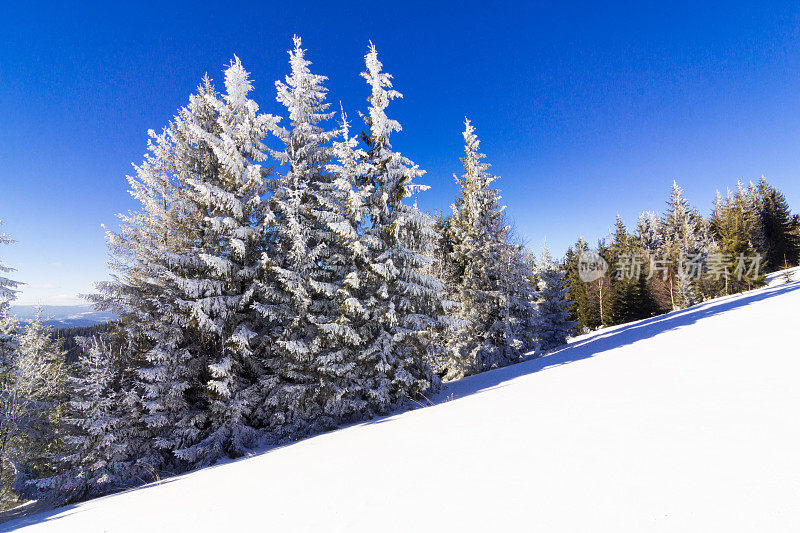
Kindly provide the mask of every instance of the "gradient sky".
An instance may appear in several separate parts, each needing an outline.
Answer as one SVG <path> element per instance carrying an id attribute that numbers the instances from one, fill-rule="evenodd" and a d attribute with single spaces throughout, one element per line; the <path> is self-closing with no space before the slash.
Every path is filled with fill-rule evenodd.
<path id="1" fill-rule="evenodd" d="M 300 34 L 316 72 L 329 76 L 330 101 L 341 101 L 353 119 L 366 105 L 367 88 L 359 75 L 370 38 L 405 99 L 392 104 L 388 112 L 404 126 L 392 144 L 429 172 L 420 180 L 433 188 L 420 197 L 421 208 L 448 210 L 457 190 L 451 174 L 459 171 L 464 115 L 473 121 L 520 236 L 536 250 L 545 238 L 558 255 L 581 234 L 592 242 L 606 234 L 618 212 L 632 226 L 641 210 L 661 210 L 673 178 L 685 188 L 688 198 L 707 214 L 716 190 L 735 186 L 737 179 L 756 179 L 762 174 L 784 191 L 794 209 L 800 208 L 800 9 L 798 2 L 725 2 L 698 7 L 696 3 L 526 2 L 513 3 L 427 2 L 222 2 L 211 8 L 202 2 L 113 5 L 109 2 L 37 4 L 1 1 L 0 10 L 0 218 L 18 243 L 0 250 L 2 261 L 18 269 L 14 277 L 27 283 L 19 303 L 77 304 L 76 294 L 90 292 L 92 282 L 106 277 L 102 223 L 115 227 L 115 213 L 135 208 L 124 177 L 145 152 L 147 128 L 160 129 L 186 101 L 205 72 L 218 81 L 224 64 L 236 53 L 255 79 L 254 97 L 264 111 L 284 114 L 275 100 L 274 80 L 284 77 L 292 34 Z"/>

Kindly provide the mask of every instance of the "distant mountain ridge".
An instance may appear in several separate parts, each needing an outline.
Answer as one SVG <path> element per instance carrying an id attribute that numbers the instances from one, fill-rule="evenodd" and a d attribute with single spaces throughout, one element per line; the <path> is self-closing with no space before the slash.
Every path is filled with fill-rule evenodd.
<path id="1" fill-rule="evenodd" d="M 20 321 L 29 322 L 36 318 L 38 308 L 42 317 L 46 325 L 56 328 L 79 327 L 97 325 L 116 319 L 116 314 L 105 311 L 97 311 L 90 305 L 44 305 L 40 306 L 30 305 L 12 305 L 11 314 L 16 316 Z"/>

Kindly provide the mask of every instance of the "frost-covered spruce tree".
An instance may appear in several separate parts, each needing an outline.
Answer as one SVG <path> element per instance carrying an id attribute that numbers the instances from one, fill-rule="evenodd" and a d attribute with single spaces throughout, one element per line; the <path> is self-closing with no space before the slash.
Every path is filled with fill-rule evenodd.
<path id="1" fill-rule="evenodd" d="M 0 262 L 0 316 L 4 316 L 7 312 L 11 301 L 15 299 L 17 289 L 21 284 L 18 282 L 4 277 L 4 275 L 13 271 L 13 269 Z M 5 234 L 0 234 L 0 245 L 6 245 L 11 244 L 15 241 Z M 0 226 L 4 223 L 0 220 Z"/>
<path id="2" fill-rule="evenodd" d="M 0 260 L 0 376 L 6 375 L 5 368 L 5 364 L 11 361 L 12 356 L 17 347 L 16 334 L 18 331 L 18 322 L 8 315 L 11 302 L 15 299 L 17 291 L 20 283 L 4 277 L 3 275 L 14 271 L 5 265 Z M 10 244 L 14 242 L 7 234 L 0 234 L 0 246 Z"/>
<path id="3" fill-rule="evenodd" d="M 674 181 L 670 197 L 667 203 L 667 210 L 661 225 L 663 248 L 663 256 L 670 261 L 669 272 L 669 288 L 673 309 L 680 309 L 688 307 L 696 303 L 696 293 L 689 263 L 691 261 L 699 262 L 702 269 L 703 257 L 707 252 L 710 241 L 705 222 L 695 208 L 690 205 L 683 195 L 683 191 Z"/>
<path id="4" fill-rule="evenodd" d="M 366 246 L 359 231 L 364 215 L 364 190 L 356 187 L 361 181 L 362 161 L 366 160 L 366 152 L 358 147 L 358 139 L 350 136 L 350 126 L 346 114 L 342 110 L 337 139 L 332 146 L 333 161 L 327 166 L 333 180 L 322 182 L 318 198 L 319 208 L 315 213 L 317 220 L 325 225 L 322 233 L 327 233 L 327 259 L 321 266 L 326 273 L 317 276 L 335 290 L 333 302 L 337 308 L 332 320 L 320 325 L 329 348 L 325 355 L 318 359 L 318 371 L 320 375 L 320 396 L 326 416 L 342 422 L 370 415 L 373 411 L 368 384 L 362 378 L 362 364 L 372 362 L 361 355 L 374 330 L 363 292 L 359 273 L 368 269 L 371 261 L 370 248 Z"/>
<path id="5" fill-rule="evenodd" d="M 3 411 L 0 415 L 0 458 L 0 503 L 0 509 L 16 500 L 16 495 L 11 490 L 15 476 L 13 465 L 8 459 L 7 450 L 11 448 L 10 436 L 12 429 L 12 422 L 5 413 L 12 408 L 12 391 L 14 387 L 13 371 L 15 360 L 18 354 L 18 337 L 20 325 L 16 319 L 9 315 L 10 305 L 15 298 L 20 283 L 3 276 L 14 270 L 0 262 L 0 395 L 1 406 Z M 0 246 L 10 244 L 14 242 L 7 234 L 0 234 Z"/>
<path id="6" fill-rule="evenodd" d="M 759 249 L 757 243 L 763 241 L 763 229 L 758 206 L 752 197 L 752 188 L 746 189 L 738 182 L 737 191 L 732 194 L 729 190 L 727 198 L 723 199 L 718 192 L 711 218 L 710 225 L 720 253 L 730 261 L 736 262 L 740 256 L 751 257 L 763 252 L 763 248 Z M 722 273 L 714 288 L 719 294 L 729 294 L 749 289 L 762 283 L 762 276 L 747 275 L 739 276 L 734 273 L 735 269 L 734 265 L 730 265 L 728 269 L 720 269 Z"/>
<path id="7" fill-rule="evenodd" d="M 460 305 L 455 308 L 455 317 L 462 325 L 452 335 L 442 356 L 443 366 L 447 369 L 444 378 L 449 380 L 514 362 L 528 349 L 532 348 L 534 335 L 533 327 L 534 311 L 530 272 L 519 248 L 508 242 L 509 229 L 504 220 L 499 191 L 490 186 L 497 178 L 488 172 L 489 165 L 481 161 L 485 156 L 479 152 L 479 141 L 470 122 L 466 120 L 463 136 L 465 141 L 464 174 L 456 180 L 461 187 L 460 196 L 452 207 L 453 212 L 447 224 L 448 243 L 451 248 L 449 278 L 452 284 L 449 296 Z"/>
<path id="8" fill-rule="evenodd" d="M 60 458 L 62 465 L 60 474 L 39 480 L 37 484 L 40 490 L 47 490 L 61 503 L 80 500 L 101 495 L 140 482 L 135 478 L 139 470 L 128 446 L 127 430 L 130 426 L 121 405 L 122 394 L 119 368 L 120 356 L 114 355 L 107 341 L 97 337 L 78 339 L 82 350 L 73 374 L 69 378 L 71 394 L 63 438 L 66 452 Z"/>
<path id="9" fill-rule="evenodd" d="M 800 263 L 800 217 L 791 214 L 791 210 L 784 194 L 775 187 L 767 182 L 766 178 L 762 176 L 757 186 L 758 191 L 760 220 L 763 239 L 762 246 L 759 250 L 763 253 L 765 266 L 769 271 L 784 269 L 789 265 Z"/>
<path id="10" fill-rule="evenodd" d="M 750 181 L 745 191 L 741 183 L 738 184 L 738 189 L 742 199 L 742 205 L 749 234 L 751 245 L 755 250 L 762 251 L 766 249 L 767 240 L 765 230 L 764 220 L 762 216 L 763 210 L 763 200 L 761 192 L 761 187 Z"/>
<path id="11" fill-rule="evenodd" d="M 201 339 L 201 349 L 206 362 L 203 396 L 206 418 L 198 444 L 174 451 L 178 457 L 196 465 L 207 464 L 226 455 L 240 455 L 255 442 L 256 433 L 249 421 L 250 412 L 258 398 L 256 385 L 263 370 L 259 354 L 268 339 L 264 337 L 261 322 L 252 309 L 260 303 L 258 272 L 264 248 L 264 237 L 271 220 L 271 214 L 262 204 L 268 190 L 267 169 L 260 163 L 266 160 L 264 137 L 275 125 L 276 117 L 258 113 L 258 105 L 248 97 L 253 88 L 250 77 L 237 57 L 225 71 L 225 94 L 219 95 L 215 90 L 203 90 L 193 99 L 201 113 L 180 113 L 175 122 L 177 131 L 184 139 L 180 146 L 189 150 L 178 160 L 189 163 L 177 172 L 189 187 L 180 189 L 180 198 L 200 215 L 199 242 L 177 258 L 180 263 L 193 264 L 197 270 L 187 277 L 178 272 L 173 277 L 184 296 L 180 301 L 181 310 L 190 318 L 188 326 L 197 328 Z"/>
<path id="12" fill-rule="evenodd" d="M 9 316 L 10 304 L 15 298 L 20 283 L 5 277 L 3 275 L 14 271 L 13 269 L 5 265 L 0 260 L 0 380 L 3 375 L 7 375 L 5 369 L 5 365 L 11 361 L 17 347 L 17 341 L 16 336 L 19 329 L 19 324 L 13 317 Z M 11 244 L 15 241 L 5 234 L 0 234 L 0 246 Z M 0 226 L 3 222 L 0 219 Z"/>
<path id="13" fill-rule="evenodd" d="M 502 335 L 496 361 L 492 366 L 500 366 L 518 361 L 526 352 L 538 348 L 533 335 L 537 319 L 532 271 L 524 255 L 523 246 L 514 243 L 510 225 L 507 225 L 505 246 L 500 248 L 501 266 L 501 276 L 499 285 L 500 295 Z"/>
<path id="14" fill-rule="evenodd" d="M 371 89 L 368 112 L 362 115 L 367 126 L 363 137 L 366 147 L 359 166 L 359 188 L 363 198 L 360 232 L 365 251 L 365 260 L 359 262 L 359 268 L 347 279 L 367 317 L 357 330 L 364 343 L 352 372 L 359 380 L 364 392 L 365 414 L 384 412 L 408 398 L 414 399 L 439 385 L 428 363 L 431 338 L 430 331 L 437 326 L 442 316 L 442 284 L 425 272 L 432 260 L 430 247 L 437 241 L 433 218 L 407 202 L 408 198 L 427 188 L 413 181 L 424 173 L 407 158 L 392 149 L 390 138 L 392 133 L 401 130 L 400 124 L 386 115 L 386 109 L 392 99 L 402 96 L 392 88 L 391 76 L 383 71 L 374 46 L 370 43 L 366 59 L 366 71 L 362 73 Z"/>
<path id="15" fill-rule="evenodd" d="M 566 281 L 568 289 L 567 298 L 574 303 L 574 310 L 571 317 L 577 324 L 576 331 L 584 333 L 601 325 L 601 321 L 597 309 L 592 300 L 594 294 L 592 286 L 581 279 L 581 269 L 580 264 L 581 258 L 590 250 L 584 238 L 580 237 L 576 243 L 568 249 L 565 258 Z"/>
<path id="16" fill-rule="evenodd" d="M 277 181 L 268 205 L 275 219 L 269 252 L 263 255 L 262 268 L 267 303 L 258 309 L 273 326 L 267 365 L 270 378 L 262 382 L 263 407 L 258 415 L 278 439 L 332 427 L 336 421 L 326 404 L 330 386 L 330 373 L 343 364 L 340 345 L 343 341 L 344 326 L 336 323 L 340 313 L 337 293 L 352 262 L 350 254 L 342 245 L 344 239 L 353 239 L 356 234 L 345 213 L 347 199 L 340 184 L 335 183 L 335 175 L 326 171 L 332 156 L 330 142 L 339 132 L 325 130 L 321 125 L 333 116 L 326 101 L 325 76 L 313 74 L 299 37 L 294 36 L 294 49 L 289 52 L 290 73 L 283 82 L 276 82 L 277 99 L 288 111 L 289 127 L 274 129 L 283 146 L 283 151 L 274 155 L 285 165 L 285 171 Z"/>
<path id="17" fill-rule="evenodd" d="M 6 362 L 0 385 L 0 452 L 4 464 L 0 475 L 6 488 L 12 485 L 10 474 L 13 474 L 13 487 L 17 494 L 28 499 L 38 497 L 38 492 L 33 482 L 41 477 L 53 475 L 56 467 L 55 463 L 63 444 L 60 438 L 60 430 L 65 400 L 67 367 L 60 344 L 51 338 L 51 332 L 38 317 L 21 330 L 12 359 Z"/>
<path id="18" fill-rule="evenodd" d="M 123 217 L 121 233 L 109 235 L 117 276 L 114 283 L 101 287 L 101 303 L 120 310 L 120 322 L 144 361 L 140 382 L 144 422 L 153 434 L 152 441 L 165 461 L 163 467 L 172 471 L 190 466 L 206 464 L 225 454 L 241 454 L 256 436 L 246 419 L 255 400 L 255 384 L 262 369 L 253 355 L 258 343 L 267 342 L 252 307 L 260 297 L 257 274 L 270 217 L 261 200 L 267 189 L 263 139 L 275 122 L 274 117 L 258 113 L 258 107 L 248 96 L 253 84 L 237 58 L 225 72 L 226 94 L 218 94 L 208 77 L 161 135 L 151 134 L 150 155 L 131 180 L 134 196 L 142 203 L 143 211 Z"/>
<path id="19" fill-rule="evenodd" d="M 566 297 L 568 290 L 565 278 L 565 273 L 553 260 L 548 249 L 544 247 L 540 256 L 535 262 L 535 275 L 538 285 L 536 295 L 537 308 L 536 333 L 536 339 L 541 350 L 547 350 L 565 344 L 568 337 L 575 327 L 577 323 L 570 320 L 571 307 L 575 304 Z"/>
<path id="20" fill-rule="evenodd" d="M 657 213 L 650 211 L 640 213 L 635 238 L 637 243 L 649 257 L 658 253 L 662 246 L 663 233 L 660 229 L 661 221 Z"/>
<path id="21" fill-rule="evenodd" d="M 139 432 L 131 432 L 131 439 L 138 435 L 137 442 L 128 442 L 137 452 L 139 464 L 149 471 L 176 471 L 185 466 L 177 463 L 172 451 L 185 447 L 196 440 L 202 415 L 199 405 L 189 397 L 197 398 L 204 364 L 197 355 L 198 335 L 184 326 L 187 321 L 178 306 L 183 295 L 173 277 L 176 270 L 190 272 L 190 265 L 181 264 L 171 258 L 191 248 L 197 237 L 189 230 L 199 224 L 197 215 L 178 197 L 177 188 L 181 186 L 177 174 L 176 147 L 181 143 L 173 123 L 161 133 L 149 132 L 148 151 L 144 161 L 128 179 L 132 196 L 142 205 L 139 211 L 120 215 L 120 231 L 106 233 L 113 281 L 97 283 L 99 292 L 91 298 L 101 308 L 112 310 L 118 314 L 118 327 L 114 334 L 127 356 L 129 380 L 125 381 L 125 405 L 129 408 L 130 422 Z"/>

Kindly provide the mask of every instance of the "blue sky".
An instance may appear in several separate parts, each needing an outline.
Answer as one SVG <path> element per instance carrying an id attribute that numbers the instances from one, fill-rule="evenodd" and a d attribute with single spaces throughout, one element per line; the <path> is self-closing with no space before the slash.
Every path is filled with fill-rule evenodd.
<path id="1" fill-rule="evenodd" d="M 641 210 L 661 210 L 673 178 L 684 187 L 690 200 L 707 213 L 716 190 L 734 186 L 737 179 L 756 179 L 762 174 L 784 191 L 794 209 L 800 208 L 800 11 L 798 3 L 696 3 L 526 2 L 515 3 L 351 2 L 247 2 L 210 5 L 194 2 L 131 5 L 1 2 L 0 19 L 0 218 L 18 243 L 0 251 L 1 260 L 17 268 L 16 278 L 27 283 L 20 303 L 71 303 L 106 274 L 102 223 L 115 226 L 115 213 L 135 208 L 124 177 L 145 152 L 146 130 L 161 128 L 187 99 L 205 72 L 220 81 L 222 67 L 236 53 L 256 80 L 254 97 L 266 112 L 283 113 L 275 101 L 274 80 L 284 77 L 292 34 L 300 34 L 318 73 L 329 76 L 330 100 L 342 103 L 352 118 L 365 106 L 366 88 L 359 74 L 369 39 L 377 45 L 382 61 L 405 98 L 390 106 L 390 114 L 404 125 L 392 144 L 429 172 L 420 180 L 433 188 L 419 197 L 422 208 L 447 210 L 457 191 L 451 174 L 459 171 L 464 115 L 474 122 L 520 235 L 535 249 L 546 239 L 557 255 L 581 234 L 593 242 L 604 235 L 618 212 L 631 225 Z"/>

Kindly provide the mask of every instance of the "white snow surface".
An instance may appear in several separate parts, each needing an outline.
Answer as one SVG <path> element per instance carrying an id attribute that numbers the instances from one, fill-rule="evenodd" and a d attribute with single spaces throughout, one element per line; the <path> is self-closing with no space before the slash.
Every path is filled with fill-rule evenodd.
<path id="1" fill-rule="evenodd" d="M 689 309 L 584 335 L 544 357 L 451 383 L 433 401 L 435 405 L 359 424 L 236 461 L 176 477 L 146 487 L 6 523 L 0 529 L 49 532 L 236 531 L 796 531 L 800 520 L 800 356 L 797 339 L 800 282 L 775 283 L 770 287 L 701 304 Z"/>

